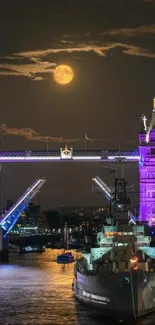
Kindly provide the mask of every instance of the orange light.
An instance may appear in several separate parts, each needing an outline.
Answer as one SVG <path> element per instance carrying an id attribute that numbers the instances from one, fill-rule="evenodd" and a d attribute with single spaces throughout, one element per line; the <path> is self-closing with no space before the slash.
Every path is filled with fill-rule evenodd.
<path id="1" fill-rule="evenodd" d="M 140 267 L 136 266 L 132 269 L 137 270 L 139 270 L 139 268 Z"/>
<path id="2" fill-rule="evenodd" d="M 120 232 L 105 232 L 105 234 L 103 235 L 108 236 L 117 236 L 115 235 L 121 236 L 123 234 Z"/>
<path id="3" fill-rule="evenodd" d="M 136 257 L 132 258 L 134 259 L 130 259 L 130 262 L 133 263 L 137 263 L 138 262 L 138 258 Z"/>

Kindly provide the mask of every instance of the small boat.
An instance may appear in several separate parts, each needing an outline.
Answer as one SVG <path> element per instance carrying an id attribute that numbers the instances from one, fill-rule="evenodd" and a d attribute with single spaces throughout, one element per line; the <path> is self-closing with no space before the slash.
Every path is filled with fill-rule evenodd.
<path id="1" fill-rule="evenodd" d="M 65 223 L 64 240 L 64 250 L 66 250 L 66 253 L 65 251 L 61 254 L 57 256 L 57 263 L 60 264 L 68 264 L 74 262 L 74 257 L 71 252 L 67 251 L 68 249 L 68 230 L 67 223 Z"/>
<path id="2" fill-rule="evenodd" d="M 71 252 L 66 252 L 66 253 L 58 255 L 57 258 L 57 263 L 60 264 L 66 264 L 74 262 L 74 257 Z"/>

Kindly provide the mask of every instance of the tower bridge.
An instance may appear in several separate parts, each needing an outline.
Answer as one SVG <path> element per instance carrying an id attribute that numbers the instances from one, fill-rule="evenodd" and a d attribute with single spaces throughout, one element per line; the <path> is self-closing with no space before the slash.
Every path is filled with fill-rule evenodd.
<path id="1" fill-rule="evenodd" d="M 0 151 L 0 163 L 21 162 L 19 163 L 32 162 L 70 162 L 89 162 L 87 161 L 94 162 L 113 162 L 117 160 L 120 160 L 137 162 L 140 160 L 139 151 L 138 149 L 128 150 L 119 150 L 121 151 L 115 150 L 75 150 L 72 148 L 68 149 L 67 146 L 64 149 L 60 148 L 60 150 L 39 151 L 35 150 L 29 151 Z"/>
<path id="2" fill-rule="evenodd" d="M 114 162 L 129 162 L 138 163 L 139 169 L 139 189 L 140 195 L 139 202 L 140 207 L 139 220 L 147 222 L 151 225 L 155 223 L 155 98 L 153 101 L 153 107 L 151 120 L 148 126 L 146 117 L 142 115 L 141 122 L 141 128 L 139 134 L 139 147 L 132 150 L 75 150 L 72 148 L 60 148 L 60 150 L 51 150 L 41 151 L 37 150 L 21 151 L 0 151 L 0 163 L 20 163 L 49 162 L 54 163 L 73 162 L 105 162 L 109 163 Z M 2 219 L 0 221 L 0 253 L 5 249 L 7 235 L 14 225 L 27 204 L 37 192 L 40 187 L 44 184 L 45 180 L 40 179 L 35 182 L 24 194 L 10 210 L 6 212 Z M 100 178 L 95 178 L 96 182 L 110 199 L 111 195 L 110 189 Z"/>

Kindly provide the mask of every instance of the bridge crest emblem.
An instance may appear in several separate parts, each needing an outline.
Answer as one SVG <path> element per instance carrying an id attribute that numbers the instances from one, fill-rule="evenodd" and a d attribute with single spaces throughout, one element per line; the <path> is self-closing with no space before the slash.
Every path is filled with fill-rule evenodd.
<path id="1" fill-rule="evenodd" d="M 65 149 L 60 148 L 60 151 L 61 159 L 72 159 L 73 151 L 73 150 L 71 147 L 70 150 L 68 148 L 66 144 Z"/>

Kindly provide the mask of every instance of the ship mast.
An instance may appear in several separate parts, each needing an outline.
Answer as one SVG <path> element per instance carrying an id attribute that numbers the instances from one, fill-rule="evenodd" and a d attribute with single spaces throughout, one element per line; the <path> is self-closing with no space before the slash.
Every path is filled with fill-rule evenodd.
<path id="1" fill-rule="evenodd" d="M 109 216 L 111 217 L 113 225 L 118 223 L 123 219 L 125 218 L 126 220 L 123 221 L 127 221 L 127 216 L 129 210 L 131 206 L 131 202 L 127 194 L 127 183 L 124 177 L 124 173 L 123 162 L 118 162 L 121 163 L 121 171 L 116 173 L 116 170 L 115 173 L 116 175 L 114 176 L 113 181 L 113 187 L 112 194 L 109 206 Z M 126 214 L 126 218 L 124 217 Z M 113 171 L 112 171 L 113 173 L 115 172 Z"/>
<path id="2" fill-rule="evenodd" d="M 65 223 L 64 236 L 64 249 L 67 249 L 68 251 L 68 226 L 66 221 Z"/>

